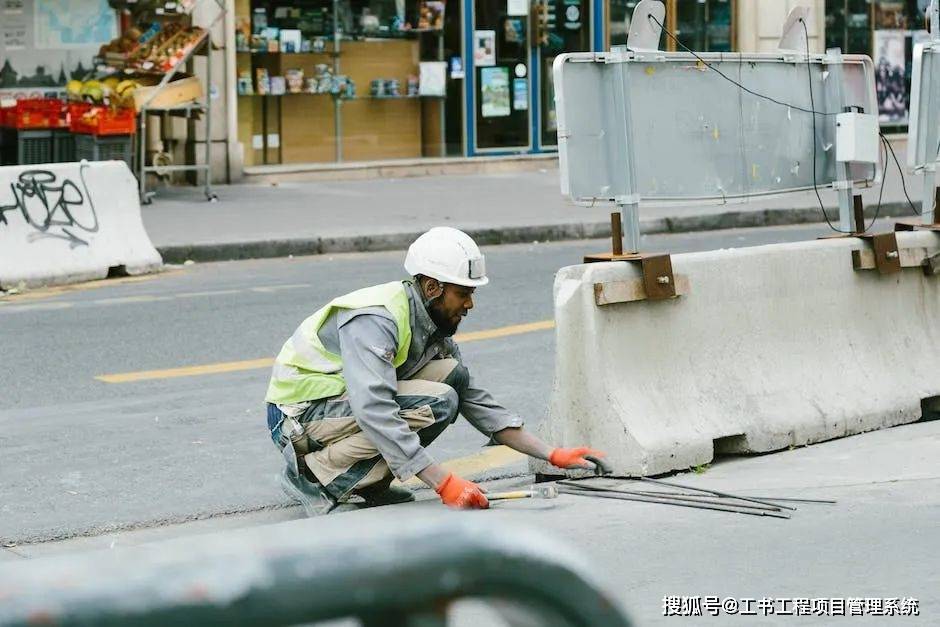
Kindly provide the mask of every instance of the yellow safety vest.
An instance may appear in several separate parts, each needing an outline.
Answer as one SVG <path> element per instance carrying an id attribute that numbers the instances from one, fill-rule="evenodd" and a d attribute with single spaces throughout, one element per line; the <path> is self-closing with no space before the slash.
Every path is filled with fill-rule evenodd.
<path id="1" fill-rule="evenodd" d="M 411 340 L 409 302 L 405 284 L 401 282 L 393 282 L 361 289 L 335 299 L 303 321 L 291 337 L 286 341 L 276 359 L 266 396 L 267 403 L 287 404 L 320 399 L 342 394 L 347 387 L 343 377 L 341 357 L 327 350 L 320 340 L 318 333 L 333 312 L 339 309 L 349 310 L 380 306 L 387 309 L 396 323 L 398 334 L 398 347 L 392 364 L 397 368 L 406 360 Z"/>

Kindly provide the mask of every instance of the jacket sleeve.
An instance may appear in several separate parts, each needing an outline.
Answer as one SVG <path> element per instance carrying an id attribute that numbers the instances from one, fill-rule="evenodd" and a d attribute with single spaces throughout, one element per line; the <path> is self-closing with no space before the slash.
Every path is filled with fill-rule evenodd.
<path id="1" fill-rule="evenodd" d="M 419 437 L 399 414 L 400 408 L 396 401 L 397 387 L 396 370 L 392 363 L 397 347 L 397 328 L 393 321 L 383 316 L 365 314 L 349 318 L 339 328 L 338 333 L 349 402 L 355 418 L 362 431 L 375 445 L 395 476 L 401 480 L 406 480 L 430 465 L 434 461 L 420 444 Z"/>

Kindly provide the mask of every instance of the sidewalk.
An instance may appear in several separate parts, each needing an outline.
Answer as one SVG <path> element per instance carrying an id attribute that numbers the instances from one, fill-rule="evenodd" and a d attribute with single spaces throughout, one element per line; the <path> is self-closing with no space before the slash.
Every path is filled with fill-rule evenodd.
<path id="1" fill-rule="evenodd" d="M 467 231 L 482 244 L 609 237 L 609 206 L 576 207 L 560 195 L 557 161 L 546 159 L 544 168 L 536 171 L 480 175 L 453 175 L 418 178 L 229 185 L 216 187 L 220 202 L 208 204 L 197 187 L 160 188 L 152 205 L 143 207 L 143 219 L 151 238 L 167 262 L 200 261 L 404 249 L 419 234 L 432 226 L 451 225 Z M 824 222 L 813 191 L 780 197 L 759 199 L 746 203 L 641 208 L 641 225 L 644 233 L 666 233 Z M 909 216 L 913 213 L 904 196 L 896 166 L 890 158 L 881 212 L 882 217 Z M 835 193 L 828 189 L 820 189 L 831 220 L 838 221 Z M 919 211 L 921 188 L 919 177 L 907 176 L 907 190 Z M 862 194 L 870 216 L 877 204 L 880 188 L 872 188 Z M 902 163 L 906 149 L 904 139 L 891 142 Z"/>

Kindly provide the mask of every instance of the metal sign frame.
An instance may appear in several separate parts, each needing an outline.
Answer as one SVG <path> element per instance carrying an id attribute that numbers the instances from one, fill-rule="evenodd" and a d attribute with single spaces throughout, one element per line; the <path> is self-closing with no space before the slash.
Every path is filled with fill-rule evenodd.
<path id="1" fill-rule="evenodd" d="M 640 202 L 725 202 L 831 187 L 838 192 L 842 230 L 853 231 L 852 189 L 881 182 L 881 165 L 836 162 L 834 149 L 837 114 L 855 106 L 867 113 L 877 112 L 873 63 L 867 55 L 843 55 L 835 48 L 823 55 L 787 50 L 771 53 L 669 53 L 649 48 L 659 37 L 655 28 L 644 36 L 639 50 L 614 49 L 606 53 L 575 53 L 559 55 L 554 64 L 562 193 L 579 205 L 613 202 L 623 213 L 627 250 L 636 251 L 639 237 L 638 209 Z M 817 154 L 815 180 L 810 180 L 812 166 L 793 176 L 776 176 L 774 183 L 750 181 L 738 171 L 726 179 L 732 183 L 724 190 L 720 168 L 741 168 L 739 163 L 723 164 L 704 140 L 695 145 L 682 144 L 673 128 L 692 118 L 706 129 L 711 119 L 718 120 L 744 143 L 746 133 L 764 133 L 763 142 L 773 144 L 776 138 L 765 136 L 777 130 L 767 119 L 784 126 L 797 143 L 769 157 L 778 160 L 765 170 L 779 170 L 784 156 L 798 166 L 809 160 L 808 151 L 815 141 Z M 733 86 L 709 66 L 722 69 L 724 74 L 734 71 L 739 83 L 759 93 L 772 92 L 779 102 L 773 103 Z M 814 84 L 816 112 L 816 138 L 808 138 L 810 102 L 805 102 L 810 79 Z M 658 145 L 659 136 L 651 136 L 650 127 L 657 125 L 673 135 Z M 662 76 L 655 99 L 650 92 L 655 85 L 646 78 Z M 736 128 L 729 117 L 737 115 L 743 120 Z M 731 139 L 721 150 L 732 151 Z M 762 107 L 761 117 L 753 112 Z"/>

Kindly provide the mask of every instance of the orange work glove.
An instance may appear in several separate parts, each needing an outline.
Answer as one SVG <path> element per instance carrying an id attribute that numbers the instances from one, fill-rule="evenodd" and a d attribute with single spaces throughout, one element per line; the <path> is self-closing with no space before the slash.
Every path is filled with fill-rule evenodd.
<path id="1" fill-rule="evenodd" d="M 549 462 L 554 466 L 565 469 L 570 468 L 584 468 L 588 469 L 593 468 L 593 464 L 584 458 L 584 454 L 600 458 L 606 455 L 602 452 L 586 447 L 578 447 L 576 448 L 555 448 L 549 456 Z"/>
<path id="2" fill-rule="evenodd" d="M 485 509 L 489 508 L 489 503 L 483 492 L 482 488 L 476 484 L 450 473 L 436 489 L 444 504 L 459 509 Z"/>

